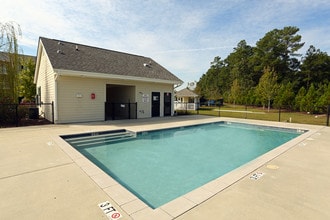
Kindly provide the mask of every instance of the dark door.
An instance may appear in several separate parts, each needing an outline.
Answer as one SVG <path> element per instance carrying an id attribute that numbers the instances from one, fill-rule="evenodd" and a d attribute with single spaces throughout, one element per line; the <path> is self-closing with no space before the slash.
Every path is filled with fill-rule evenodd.
<path id="1" fill-rule="evenodd" d="M 164 116 L 171 116 L 171 93 L 164 93 Z"/>
<path id="2" fill-rule="evenodd" d="M 159 117 L 160 115 L 160 92 L 152 92 L 152 117 Z"/>

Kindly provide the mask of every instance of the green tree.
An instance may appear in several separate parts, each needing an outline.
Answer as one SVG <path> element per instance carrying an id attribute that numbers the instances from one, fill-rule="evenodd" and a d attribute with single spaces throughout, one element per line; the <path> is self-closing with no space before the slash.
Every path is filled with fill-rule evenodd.
<path id="1" fill-rule="evenodd" d="M 301 73 L 303 84 L 307 89 L 313 83 L 315 84 L 314 85 L 326 83 L 326 84 L 330 82 L 330 56 L 327 55 L 327 53 L 323 52 L 311 45 L 307 51 L 305 57 L 303 58 L 303 62 L 301 66 Z"/>
<path id="2" fill-rule="evenodd" d="M 326 84 L 324 84 L 319 86 L 319 88 L 316 93 L 317 93 L 316 107 L 316 111 L 320 113 L 326 113 L 327 111 L 327 106 L 330 105 L 330 83 Z"/>
<path id="3" fill-rule="evenodd" d="M 303 111 L 309 112 L 311 113 L 315 113 L 317 105 L 316 107 L 316 105 L 318 97 L 317 96 L 317 92 L 313 83 L 312 83 L 309 88 L 307 92 L 303 102 L 304 104 L 303 108 L 302 106 Z"/>
<path id="4" fill-rule="evenodd" d="M 257 86 L 257 93 L 264 107 L 267 101 L 268 108 L 268 112 L 270 109 L 271 101 L 273 100 L 278 90 L 277 78 L 277 74 L 274 70 L 269 68 L 270 67 L 266 67 L 264 70 L 264 74 L 262 76 L 259 81 L 259 83 Z"/>
<path id="5" fill-rule="evenodd" d="M 291 110 L 294 106 L 293 107 L 295 96 L 293 85 L 291 82 L 289 82 L 285 84 L 283 82 L 279 87 L 278 92 L 275 98 L 274 103 L 277 107 L 289 107 Z"/>
<path id="6" fill-rule="evenodd" d="M 330 80 L 330 58 L 327 54 L 312 46 L 308 50 L 303 58 L 299 61 L 301 55 L 298 51 L 305 45 L 301 41 L 301 37 L 298 32 L 300 28 L 289 26 L 281 29 L 275 29 L 268 32 L 257 42 L 255 47 L 249 46 L 245 40 L 241 40 L 229 55 L 223 60 L 219 57 L 215 57 L 208 71 L 202 76 L 197 84 L 197 93 L 202 96 L 211 99 L 216 99 L 216 97 L 222 97 L 226 101 L 232 102 L 236 104 L 261 104 L 270 106 L 271 101 L 274 101 L 274 105 L 302 111 L 312 111 L 321 111 L 319 106 L 323 106 L 327 98 L 324 85 L 328 85 Z M 263 89 L 267 83 L 271 79 L 264 74 L 266 69 L 269 72 L 277 73 L 273 75 L 274 88 L 269 90 Z M 313 90 L 309 91 L 312 83 L 315 91 L 314 98 L 318 99 L 312 108 L 310 100 Z M 305 97 L 308 91 L 310 96 Z"/>
<path id="7" fill-rule="evenodd" d="M 230 93 L 230 97 L 233 102 L 234 105 L 236 105 L 236 101 L 240 96 L 240 86 L 238 82 L 238 79 L 235 79 L 233 82 L 232 86 L 231 87 Z"/>
<path id="8" fill-rule="evenodd" d="M 22 61 L 24 68 L 19 75 L 19 93 L 20 97 L 24 97 L 25 101 L 33 101 L 35 97 L 36 91 L 36 86 L 33 81 L 34 79 L 35 65 L 35 61 L 31 58 L 29 58 Z"/>
<path id="9" fill-rule="evenodd" d="M 5 58 L 1 64 L 3 69 L 5 73 L 0 78 L 1 82 L 0 87 L 0 101 L 5 102 L 18 102 L 18 74 L 20 70 L 21 64 L 20 66 L 19 53 L 19 49 L 17 39 L 21 34 L 20 26 L 11 22 L 7 23 L 0 23 L 0 52 L 4 53 L 4 58 Z"/>
<path id="10" fill-rule="evenodd" d="M 215 94 L 219 92 L 217 82 L 218 71 L 215 69 L 209 69 L 206 74 L 203 75 L 198 82 L 195 90 L 197 94 L 198 94 L 202 97 L 204 97 L 208 99 L 213 99 Z"/>
<path id="11" fill-rule="evenodd" d="M 294 109 L 299 111 L 303 111 L 305 104 L 305 99 L 304 99 L 306 94 L 306 90 L 305 87 L 301 87 L 298 92 L 296 96 L 295 95 Z"/>
<path id="12" fill-rule="evenodd" d="M 202 76 L 198 82 L 195 90 L 197 94 L 207 99 L 218 99 L 222 97 L 227 88 L 229 84 L 229 78 L 225 67 L 223 62 L 220 57 L 215 57 L 213 62 L 211 62 L 211 66 L 208 71 L 204 74 Z"/>
<path id="13" fill-rule="evenodd" d="M 258 97 L 257 96 L 256 87 L 253 87 L 249 89 L 246 96 L 246 101 L 245 99 L 246 103 L 244 104 L 251 105 L 255 105 L 259 104 L 257 102 Z"/>
<path id="14" fill-rule="evenodd" d="M 247 44 L 245 40 L 241 40 L 234 49 L 234 51 L 225 59 L 225 63 L 227 68 L 230 73 L 230 97 L 235 103 L 242 104 L 246 104 L 248 91 L 251 87 L 256 85 L 253 80 L 253 67 L 251 64 L 250 60 L 253 54 L 253 48 Z"/>
<path id="15" fill-rule="evenodd" d="M 279 80 L 280 82 L 284 80 L 289 81 L 293 81 L 295 77 L 294 76 L 294 72 L 298 70 L 299 66 L 299 62 L 297 58 L 301 55 L 296 52 L 303 47 L 304 43 L 301 43 L 301 36 L 297 34 L 300 28 L 289 26 L 282 29 L 275 29 L 269 32 L 262 38 L 256 43 L 255 51 L 253 60 L 256 73 L 262 74 L 263 69 L 268 66 L 274 68 L 274 71 L 278 73 Z"/>

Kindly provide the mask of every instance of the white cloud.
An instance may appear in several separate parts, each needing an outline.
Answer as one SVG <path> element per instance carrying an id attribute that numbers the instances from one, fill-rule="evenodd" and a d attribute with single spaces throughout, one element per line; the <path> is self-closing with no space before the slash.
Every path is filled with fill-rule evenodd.
<path id="1" fill-rule="evenodd" d="M 302 51 L 301 51 L 304 55 L 310 45 L 312 45 L 324 52 L 327 52 L 329 56 L 330 54 L 330 37 L 329 39 L 330 34 L 330 30 L 328 29 L 321 28 L 315 27 L 316 28 L 306 30 L 304 29 L 301 30 L 302 40 L 304 42 L 306 42 Z"/>

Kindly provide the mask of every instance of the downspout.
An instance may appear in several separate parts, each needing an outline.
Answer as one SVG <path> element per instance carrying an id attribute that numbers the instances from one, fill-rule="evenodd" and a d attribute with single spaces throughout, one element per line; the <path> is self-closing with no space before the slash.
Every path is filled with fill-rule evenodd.
<path id="1" fill-rule="evenodd" d="M 56 124 L 58 120 L 58 96 L 57 81 L 60 76 L 58 73 L 55 73 L 54 76 L 54 122 L 52 123 Z"/>

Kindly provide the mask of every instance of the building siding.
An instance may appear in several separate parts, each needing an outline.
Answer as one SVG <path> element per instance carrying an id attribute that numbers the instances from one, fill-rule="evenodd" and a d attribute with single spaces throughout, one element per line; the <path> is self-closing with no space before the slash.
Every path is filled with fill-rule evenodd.
<path id="1" fill-rule="evenodd" d="M 172 97 L 172 104 L 171 108 L 172 110 L 172 114 L 170 115 L 173 115 L 174 111 L 173 109 L 174 91 L 173 85 L 168 84 L 152 83 L 137 83 L 136 86 L 136 99 L 138 103 L 138 107 L 137 116 L 139 118 L 146 118 L 151 117 L 152 98 L 151 94 L 153 93 L 151 92 L 160 92 L 160 116 L 164 116 L 164 93 L 171 93 Z M 148 102 L 143 102 L 143 96 L 148 96 L 149 99 Z"/>
<path id="2" fill-rule="evenodd" d="M 104 121 L 104 112 L 105 94 L 106 88 L 104 80 L 87 78 L 72 77 L 60 76 L 57 80 L 57 103 L 58 117 L 55 123 L 85 122 L 92 121 Z M 91 94 L 95 94 L 95 99 L 91 99 Z"/>
<path id="3" fill-rule="evenodd" d="M 92 121 L 103 121 L 105 116 L 106 88 L 106 84 L 131 86 L 135 89 L 133 99 L 128 100 L 132 103 L 137 101 L 137 118 L 147 118 L 151 117 L 151 92 L 160 92 L 161 95 L 160 100 L 160 116 L 164 115 L 163 108 L 164 110 L 164 93 L 171 93 L 173 98 L 173 85 L 168 84 L 148 83 L 123 80 L 110 80 L 87 78 L 60 76 L 57 80 L 57 103 L 58 117 L 55 122 L 56 123 L 85 122 Z M 119 90 L 119 94 L 114 94 L 126 102 L 126 97 L 132 97 L 131 91 L 126 95 Z M 147 102 L 143 102 L 143 95 L 147 95 L 149 98 Z M 95 99 L 91 99 L 91 94 L 95 93 Z M 173 106 L 172 107 L 172 116 L 174 111 Z"/>
<path id="4" fill-rule="evenodd" d="M 41 94 L 37 94 L 41 97 L 40 101 L 43 103 L 51 103 L 55 101 L 55 86 L 54 75 L 54 71 L 44 50 L 44 48 L 41 52 L 41 58 L 39 66 L 39 72 L 37 81 L 36 85 L 38 93 L 38 87 L 42 88 L 41 89 Z M 50 121 L 52 121 L 52 109 L 51 105 L 41 105 L 39 109 L 39 113 L 43 114 L 46 119 Z"/>

